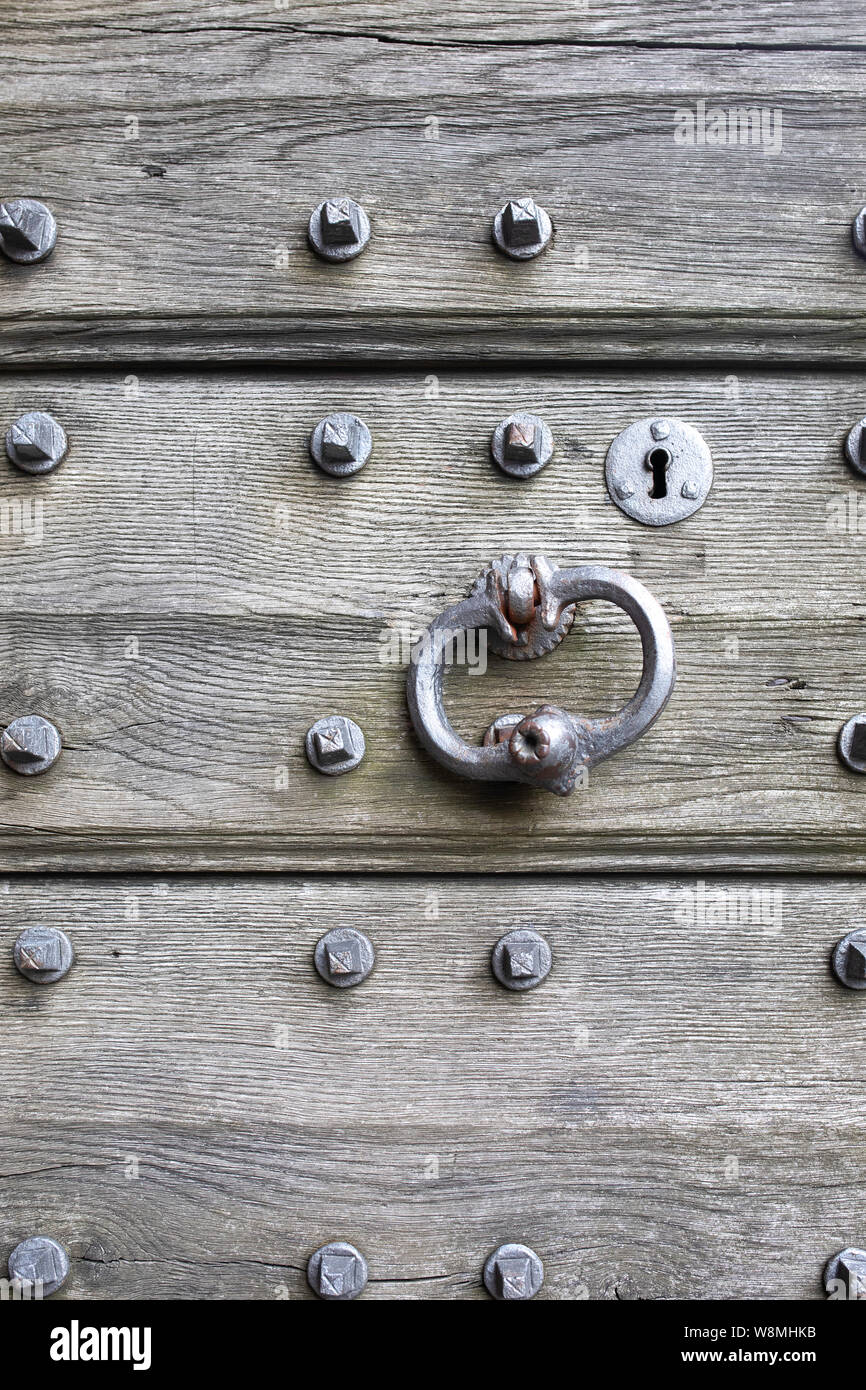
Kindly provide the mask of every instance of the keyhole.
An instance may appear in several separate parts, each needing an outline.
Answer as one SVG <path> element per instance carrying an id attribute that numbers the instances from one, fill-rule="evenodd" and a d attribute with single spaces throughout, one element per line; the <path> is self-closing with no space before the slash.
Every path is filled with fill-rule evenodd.
<path id="1" fill-rule="evenodd" d="M 664 448 L 656 448 L 649 453 L 647 460 L 647 465 L 652 471 L 652 483 L 649 494 L 654 501 L 667 497 L 667 487 L 666 472 L 671 460 L 668 450 Z"/>

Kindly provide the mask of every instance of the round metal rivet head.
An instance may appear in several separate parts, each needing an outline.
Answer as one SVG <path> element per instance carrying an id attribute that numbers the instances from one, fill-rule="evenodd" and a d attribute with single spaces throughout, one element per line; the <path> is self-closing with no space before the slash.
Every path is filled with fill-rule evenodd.
<path id="1" fill-rule="evenodd" d="M 550 429 L 538 416 L 527 413 L 515 413 L 498 424 L 491 437 L 491 451 L 493 459 L 502 472 L 514 478 L 525 479 L 543 469 L 553 456 L 553 441 Z"/>
<path id="2" fill-rule="evenodd" d="M 542 1260 L 528 1247 L 521 1244 L 504 1244 L 496 1249 L 487 1259 L 483 1272 L 483 1280 L 486 1288 L 493 1298 L 502 1301 L 528 1300 L 535 1296 L 542 1286 L 544 1274 Z"/>
<path id="3" fill-rule="evenodd" d="M 829 1260 L 824 1271 L 824 1283 L 826 1292 L 832 1297 L 839 1299 L 866 1300 L 866 1250 L 855 1247 L 847 1247 Z"/>
<path id="4" fill-rule="evenodd" d="M 26 929 L 18 936 L 13 948 L 13 960 L 18 971 L 29 980 L 41 984 L 51 984 L 67 974 L 74 960 L 74 952 L 71 942 L 64 932 L 55 928 L 35 927 Z"/>
<path id="5" fill-rule="evenodd" d="M 317 466 L 329 475 L 336 477 L 347 477 L 357 472 L 365 465 L 371 454 L 372 440 L 369 429 L 359 418 L 349 412 L 337 412 L 321 420 L 316 426 L 310 438 L 310 454 Z"/>
<path id="6" fill-rule="evenodd" d="M 45 1298 L 57 1291 L 67 1281 L 70 1265 L 66 1249 L 50 1236 L 36 1235 L 25 1239 L 14 1248 L 8 1259 L 8 1277 L 23 1287 L 35 1289 L 38 1294 L 41 1285 L 41 1293 Z"/>
<path id="7" fill-rule="evenodd" d="M 851 429 L 846 437 L 844 450 L 847 461 L 853 470 L 862 476 L 866 476 L 866 427 L 866 419 L 860 419 Z"/>
<path id="8" fill-rule="evenodd" d="M 365 740 L 362 730 L 352 719 L 339 715 L 333 715 L 317 720 L 306 733 L 305 740 L 305 749 L 308 760 L 315 769 L 327 776 L 341 775 L 358 767 L 365 754 Z"/>
<path id="9" fill-rule="evenodd" d="M 50 414 L 43 412 L 31 412 L 19 417 L 8 429 L 5 440 L 7 456 L 18 469 L 31 474 L 45 474 L 56 468 L 66 454 L 68 443 L 66 433 Z"/>
<path id="10" fill-rule="evenodd" d="M 31 776 L 46 772 L 58 759 L 62 746 L 59 732 L 51 722 L 39 715 L 27 715 L 13 720 L 0 735 L 0 756 L 7 765 L 21 775 Z"/>
<path id="11" fill-rule="evenodd" d="M 629 516 L 645 525 L 660 526 L 683 520 L 698 510 L 706 499 L 713 481 L 712 459 L 706 442 L 695 428 L 677 419 L 646 419 L 627 426 L 614 440 L 607 454 L 605 476 L 609 493 L 618 507 Z"/>
<path id="12" fill-rule="evenodd" d="M 368 243 L 371 231 L 369 219 L 362 206 L 349 197 L 338 197 L 324 200 L 314 209 L 309 222 L 308 237 L 311 247 L 320 258 L 333 262 L 343 262 L 357 257 Z"/>
<path id="13" fill-rule="evenodd" d="M 26 264 L 37 262 L 48 257 L 56 244 L 57 230 L 55 218 L 47 206 L 38 200 L 27 198 L 17 198 L 0 202 L 0 248 L 7 258 L 17 263 Z"/>
<path id="14" fill-rule="evenodd" d="M 858 929 L 844 936 L 834 947 L 831 958 L 833 971 L 840 983 L 851 989 L 866 990 L 866 929 Z"/>
<path id="15" fill-rule="evenodd" d="M 320 1298 L 331 1301 L 344 1301 L 356 1298 L 364 1290 L 368 1277 L 368 1265 L 363 1255 L 351 1244 L 344 1242 L 332 1242 L 316 1250 L 308 1261 L 307 1276 L 309 1285 Z"/>
<path id="16" fill-rule="evenodd" d="M 375 953 L 371 942 L 362 932 L 349 928 L 337 928 L 328 932 L 317 942 L 314 953 L 314 965 L 320 976 L 328 983 L 340 988 L 351 987 L 360 983 L 369 976 L 375 961 Z"/>
<path id="17" fill-rule="evenodd" d="M 552 231 L 551 220 L 546 211 L 529 196 L 510 201 L 496 214 L 493 225 L 493 239 L 499 250 L 513 259 L 527 259 L 537 256 L 548 244 Z"/>
<path id="18" fill-rule="evenodd" d="M 499 939 L 493 949 L 491 956 L 491 968 L 496 979 L 509 990 L 522 991 L 534 988 L 546 978 L 552 966 L 552 951 L 545 939 L 532 929 L 523 929 L 510 932 Z"/>
<path id="19" fill-rule="evenodd" d="M 840 760 L 852 771 L 859 773 L 866 773 L 866 713 L 861 713 L 851 717 L 842 727 L 837 738 L 837 752 Z"/>
<path id="20" fill-rule="evenodd" d="M 866 258 L 866 206 L 857 213 L 852 222 L 852 240 L 854 248 L 860 256 Z"/>

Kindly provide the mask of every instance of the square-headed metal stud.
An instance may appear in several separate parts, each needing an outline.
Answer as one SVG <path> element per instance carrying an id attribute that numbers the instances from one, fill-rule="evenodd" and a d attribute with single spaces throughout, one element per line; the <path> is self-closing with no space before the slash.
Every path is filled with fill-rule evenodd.
<path id="1" fill-rule="evenodd" d="M 363 759 L 366 749 L 364 736 L 359 726 L 352 720 L 344 716 L 334 715 L 319 719 L 308 731 L 305 738 L 305 750 L 309 762 L 318 771 L 330 776 L 340 775 L 356 768 Z"/>
<path id="2" fill-rule="evenodd" d="M 335 412 L 319 422 L 311 434 L 309 447 L 311 456 L 321 470 L 335 477 L 347 477 L 359 471 L 369 459 L 372 448 L 372 439 L 369 429 L 358 417 L 348 412 Z"/>
<path id="3" fill-rule="evenodd" d="M 829 1260 L 824 1271 L 825 1289 L 830 1299 L 860 1301 L 866 1300 L 866 1250 L 855 1247 L 847 1247 Z"/>
<path id="4" fill-rule="evenodd" d="M 498 981 L 508 989 L 518 991 L 531 989 L 541 983 L 550 971 L 552 963 L 551 948 L 544 938 L 532 929 L 523 929 L 511 932 L 499 939 L 493 949 L 491 960 L 492 971 Z"/>
<path id="5" fill-rule="evenodd" d="M 528 1247 L 518 1244 L 506 1244 L 499 1247 L 488 1257 L 483 1270 L 483 1280 L 488 1292 L 496 1299 L 502 1301 L 521 1301 L 531 1299 L 541 1288 L 544 1275 L 542 1262 L 536 1253 Z"/>
<path id="6" fill-rule="evenodd" d="M 857 928 L 837 942 L 833 950 L 831 960 L 833 971 L 840 983 L 851 989 L 858 990 L 866 990 L 866 928 Z"/>
<path id="7" fill-rule="evenodd" d="M 63 1285 L 68 1277 L 70 1266 L 68 1254 L 62 1245 L 51 1237 L 42 1235 L 27 1237 L 15 1247 L 8 1258 L 8 1271 L 10 1280 L 28 1290 L 41 1290 L 42 1296 L 48 1297 Z"/>
<path id="8" fill-rule="evenodd" d="M 55 218 L 48 207 L 36 199 L 28 198 L 15 198 L 0 203 L 0 250 L 12 261 L 24 264 L 35 263 L 48 257 L 56 244 L 57 230 Z"/>
<path id="9" fill-rule="evenodd" d="M 360 983 L 371 973 L 375 959 L 375 953 L 371 942 L 362 932 L 349 928 L 336 928 L 325 934 L 317 943 L 314 953 L 314 964 L 320 976 L 329 984 L 342 988 L 350 987 Z"/>
<path id="10" fill-rule="evenodd" d="M 364 1289 L 368 1276 L 368 1267 L 364 1256 L 353 1246 L 345 1242 L 332 1242 L 315 1251 L 308 1261 L 307 1274 L 309 1285 L 320 1298 L 331 1301 L 344 1301 L 356 1298 Z"/>
<path id="11" fill-rule="evenodd" d="M 552 227 L 550 216 L 530 196 L 509 200 L 496 215 L 493 226 L 493 238 L 498 248 L 511 258 L 528 259 L 538 255 L 547 245 L 551 237 Z"/>
<path id="12" fill-rule="evenodd" d="M 68 443 L 65 431 L 47 412 L 28 412 L 20 417 L 11 425 L 6 434 L 5 444 L 8 458 L 21 471 L 36 475 L 48 473 L 58 466 L 67 452 Z"/>
<path id="13" fill-rule="evenodd" d="M 64 932 L 57 928 L 49 927 L 32 927 L 24 930 L 15 941 L 13 949 L 13 961 L 19 973 L 35 983 L 44 984 L 53 983 L 67 974 L 74 960 L 72 943 Z"/>
<path id="14" fill-rule="evenodd" d="M 861 713 L 851 717 L 842 727 L 838 735 L 837 750 L 839 758 L 849 770 L 859 773 L 866 773 L 866 713 Z"/>
<path id="15" fill-rule="evenodd" d="M 503 419 L 494 431 L 491 440 L 491 454 L 498 467 L 509 476 L 521 479 L 532 476 L 546 466 L 553 454 L 553 438 L 549 428 L 540 417 L 529 413 L 520 412 Z"/>
<path id="16" fill-rule="evenodd" d="M 368 243 L 370 236 L 370 222 L 362 206 L 349 197 L 337 197 L 325 200 L 314 209 L 309 222 L 308 239 L 312 248 L 321 259 L 335 262 L 346 261 L 358 256 Z"/>

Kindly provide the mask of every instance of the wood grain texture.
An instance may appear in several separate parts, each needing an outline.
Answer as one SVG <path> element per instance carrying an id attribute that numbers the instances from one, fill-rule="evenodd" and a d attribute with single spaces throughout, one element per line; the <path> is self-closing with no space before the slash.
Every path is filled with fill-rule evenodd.
<path id="1" fill-rule="evenodd" d="M 5 138 L 4 192 L 43 197 L 57 213 L 61 236 L 50 262 L 29 268 L 0 264 L 4 361 L 25 363 L 163 359 L 551 358 L 751 357 L 849 362 L 866 354 L 863 310 L 866 268 L 850 247 L 850 221 L 866 198 L 859 113 L 850 96 L 866 83 L 866 55 L 856 47 L 833 52 L 635 47 L 628 44 L 388 42 L 359 30 L 335 37 L 303 28 L 257 8 L 250 26 L 174 8 L 165 24 L 145 5 L 138 20 L 23 21 L 13 8 L 0 26 L 4 78 L 0 109 Z M 364 256 L 343 267 L 322 266 L 305 245 L 311 207 L 334 192 L 348 192 L 368 206 L 375 234 Z M 683 147 L 675 142 L 677 111 L 697 111 L 699 101 L 721 109 L 756 108 L 781 134 L 778 152 L 764 145 Z M 554 217 L 554 243 L 538 261 L 515 265 L 490 245 L 491 218 L 506 197 L 533 192 Z M 646 7 L 625 9 L 626 23 L 643 43 Z"/>
<path id="2" fill-rule="evenodd" d="M 842 462 L 841 439 L 864 410 L 866 379 L 854 372 L 815 377 L 774 371 L 726 377 L 704 369 L 694 373 L 511 374 L 439 373 L 435 387 L 429 375 L 170 374 L 5 376 L 0 382 L 2 421 L 32 407 L 50 409 L 70 432 L 70 455 L 54 475 L 37 481 L 8 469 L 0 489 L 0 720 L 39 711 L 59 724 L 66 751 L 50 775 L 28 781 L 1 770 L 2 860 L 8 868 L 116 867 L 457 868 L 865 867 L 865 784 L 838 764 L 834 744 L 841 723 L 864 706 L 862 561 L 866 518 L 864 484 Z M 566 800 L 515 786 L 475 785 L 444 772 L 419 750 L 405 710 L 405 664 L 411 639 L 499 554 L 540 550 L 563 564 L 599 562 L 634 573 L 662 601 L 674 628 L 680 677 L 671 704 L 649 735 L 593 772 L 590 786 Z M 592 604 L 554 656 L 517 666 L 491 658 L 486 675 L 449 671 L 446 697 L 456 727 L 474 741 L 497 714 L 553 700 L 581 713 L 613 712 L 637 687 L 640 644 L 626 619 L 605 605 Z M 713 452 L 717 479 L 705 507 L 685 523 L 657 530 L 639 527 L 610 503 L 602 480 L 605 449 L 623 425 L 652 413 L 684 417 L 701 429 Z M 557 452 L 548 468 L 524 485 L 499 476 L 488 458 L 489 431 L 514 408 L 538 409 L 552 428 Z M 356 409 L 374 434 L 372 461 L 351 480 L 326 479 L 309 462 L 305 444 L 314 422 L 334 408 Z M 367 734 L 368 757 L 353 775 L 326 780 L 306 765 L 302 736 L 316 717 L 335 711 L 355 716 Z"/>
<path id="3" fill-rule="evenodd" d="M 525 1240 L 543 1256 L 548 1298 L 815 1298 L 828 1255 L 864 1238 L 863 999 L 832 981 L 827 959 L 837 936 L 863 923 L 866 885 L 841 879 L 654 880 L 538 878 L 142 878 L 11 880 L 0 886 L 0 992 L 6 1061 L 0 1199 L 0 1256 L 37 1223 L 67 1244 L 72 1256 L 71 1298 L 303 1298 L 305 1258 L 325 1239 L 352 1239 L 371 1260 L 370 1298 L 481 1298 L 480 1269 L 487 1252 L 504 1239 Z M 489 975 L 489 951 L 501 932 L 529 922 L 543 930 L 554 949 L 554 968 L 543 986 L 522 997 L 503 991 Z M 338 992 L 317 979 L 310 958 L 318 935 L 337 924 L 367 931 L 378 951 L 374 974 L 355 991 Z M 15 975 L 10 950 L 18 930 L 37 921 L 66 929 L 74 940 L 78 962 L 60 985 L 40 988 Z"/>
<path id="4" fill-rule="evenodd" d="M 723 5 L 696 6 L 686 0 L 542 0 L 529 6 L 519 0 L 498 0 L 495 6 L 476 0 L 455 0 L 438 8 L 423 5 L 422 0 L 280 0 L 238 0 L 234 3 L 166 3 L 162 0 L 41 0 L 37 3 L 5 0 L 0 29 L 15 27 L 28 38 L 51 40 L 53 30 L 107 47 L 127 35 L 195 35 L 203 31 L 254 32 L 283 37 L 301 33 L 325 40 L 354 35 L 415 45 L 517 43 L 528 45 L 560 41 L 575 44 L 605 44 L 719 46 L 855 48 L 866 45 L 866 15 L 859 0 L 842 9 L 830 0 L 819 0 L 806 6 L 796 0 L 729 0 Z"/>

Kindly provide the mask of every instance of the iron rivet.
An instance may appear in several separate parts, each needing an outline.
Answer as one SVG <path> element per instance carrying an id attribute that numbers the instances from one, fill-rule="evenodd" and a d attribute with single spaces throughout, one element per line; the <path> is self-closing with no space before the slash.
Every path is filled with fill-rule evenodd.
<path id="1" fill-rule="evenodd" d="M 334 928 L 319 939 L 315 947 L 314 956 L 315 967 L 322 979 L 333 986 L 344 988 L 355 986 L 367 978 L 372 970 L 375 960 L 375 952 L 371 942 L 363 933 L 351 928 Z"/>
<path id="2" fill-rule="evenodd" d="M 528 1300 L 535 1296 L 542 1286 L 544 1274 L 542 1262 L 536 1253 L 524 1244 L 508 1244 L 500 1245 L 488 1258 L 483 1269 L 483 1281 L 488 1292 L 496 1299 L 502 1301 Z"/>
<path id="3" fill-rule="evenodd" d="M 364 758 L 366 747 L 363 732 L 353 720 L 339 714 L 318 719 L 307 732 L 305 739 L 305 749 L 308 760 L 315 769 L 328 776 L 341 775 L 356 768 Z"/>
<path id="4" fill-rule="evenodd" d="M 371 232 L 369 218 L 360 204 L 348 197 L 338 197 L 325 200 L 314 209 L 309 221 L 308 238 L 312 249 L 323 259 L 334 262 L 342 262 L 355 258 L 367 245 Z"/>
<path id="5" fill-rule="evenodd" d="M 532 929 L 523 929 L 510 932 L 499 939 L 493 949 L 491 957 L 491 966 L 496 979 L 509 990 L 523 991 L 536 987 L 546 978 L 552 966 L 552 951 L 545 939 Z"/>
<path id="6" fill-rule="evenodd" d="M 839 982 L 849 988 L 857 990 L 866 990 L 866 929 L 861 928 L 851 932 L 837 942 L 833 950 L 831 960 L 834 973 Z"/>
<path id="7" fill-rule="evenodd" d="M 351 1244 L 344 1242 L 332 1242 L 316 1250 L 308 1261 L 307 1276 L 309 1285 L 320 1298 L 331 1301 L 345 1301 L 358 1297 L 365 1287 L 368 1277 L 368 1265 L 363 1255 Z"/>
<path id="8" fill-rule="evenodd" d="M 546 466 L 553 454 L 553 441 L 550 429 L 538 416 L 527 413 L 516 413 L 503 420 L 494 430 L 491 440 L 491 451 L 493 459 L 501 471 L 514 478 L 523 479 L 531 476 Z"/>
<path id="9" fill-rule="evenodd" d="M 25 929 L 18 937 L 13 946 L 13 960 L 18 971 L 29 980 L 42 984 L 53 983 L 66 975 L 74 960 L 74 951 L 70 940 L 64 932 L 55 928 L 36 927 Z"/>
<path id="10" fill-rule="evenodd" d="M 60 735 L 56 727 L 40 715 L 28 715 L 14 719 L 0 735 L 0 756 L 9 767 L 23 775 L 30 776 L 44 773 L 57 761 L 62 748 Z"/>
<path id="11" fill-rule="evenodd" d="M 547 212 L 530 197 L 523 197 L 506 203 L 493 220 L 493 238 L 498 249 L 510 257 L 517 259 L 527 259 L 537 256 L 548 244 L 552 231 L 552 224 Z"/>
<path id="12" fill-rule="evenodd" d="M 54 248 L 57 237 L 57 226 L 53 215 L 45 204 L 30 198 L 18 198 L 0 202 L 0 249 L 12 261 L 23 264 L 30 264 L 47 258 Z"/>
<path id="13" fill-rule="evenodd" d="M 675 419 L 646 419 L 627 426 L 610 444 L 605 465 L 605 478 L 610 496 L 624 513 L 645 525 L 660 526 L 680 521 L 690 516 L 704 504 L 713 480 L 712 458 L 705 441 L 694 427 Z"/>
<path id="14" fill-rule="evenodd" d="M 866 773 L 866 713 L 860 713 L 847 720 L 840 730 L 837 741 L 837 752 L 840 759 L 850 770 L 859 773 Z"/>
<path id="15" fill-rule="evenodd" d="M 826 1292 L 833 1298 L 841 1298 L 853 1300 L 866 1300 L 866 1250 L 854 1247 L 847 1247 L 829 1260 L 824 1271 L 824 1283 Z"/>
<path id="16" fill-rule="evenodd" d="M 61 426 L 47 412 L 30 412 L 18 418 L 10 427 L 6 434 L 5 442 L 8 459 L 19 469 L 30 474 L 45 474 L 57 467 L 65 455 L 68 445 L 67 436 Z"/>
<path id="17" fill-rule="evenodd" d="M 866 419 L 861 419 L 851 429 L 846 437 L 844 449 L 847 460 L 854 471 L 861 475 L 866 475 L 866 427 Z"/>
<path id="18" fill-rule="evenodd" d="M 63 1246 L 49 1236 L 37 1235 L 26 1238 L 15 1247 L 8 1258 L 8 1273 L 10 1278 L 23 1288 L 37 1287 L 41 1284 L 42 1297 L 48 1297 L 59 1289 L 67 1280 L 70 1268 L 69 1257 Z"/>
<path id="19" fill-rule="evenodd" d="M 369 429 L 359 418 L 349 412 L 336 412 L 321 420 L 316 426 L 310 438 L 310 453 L 317 466 L 329 475 L 336 477 L 350 476 L 363 468 L 371 454 L 372 440 Z"/>
<path id="20" fill-rule="evenodd" d="M 866 207 L 863 207 L 856 215 L 852 223 L 852 240 L 854 248 L 860 256 L 866 258 Z"/>

